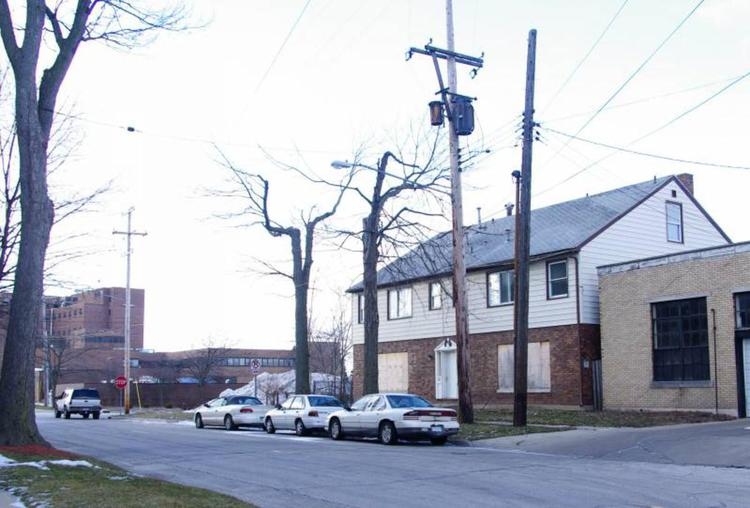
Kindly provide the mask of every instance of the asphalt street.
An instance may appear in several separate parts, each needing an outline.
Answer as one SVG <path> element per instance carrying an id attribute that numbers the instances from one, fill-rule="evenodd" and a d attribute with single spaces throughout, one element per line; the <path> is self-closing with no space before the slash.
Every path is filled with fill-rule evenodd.
<path id="1" fill-rule="evenodd" d="M 56 447 L 105 460 L 138 474 L 219 491 L 264 507 L 306 506 L 310 507 L 337 506 L 367 507 L 384 506 L 434 507 L 439 505 L 600 507 L 622 506 L 699 507 L 729 506 L 746 507 L 750 501 L 750 468 L 696 465 L 671 458 L 647 453 L 641 457 L 611 451 L 627 444 L 624 438 L 608 452 L 574 452 L 571 442 L 553 452 L 554 442 L 564 443 L 566 432 L 548 433 L 546 446 L 538 438 L 482 441 L 471 446 L 434 446 L 410 443 L 389 447 L 371 441 L 333 441 L 325 437 L 301 437 L 278 433 L 272 436 L 255 430 L 229 432 L 219 429 L 196 429 L 189 425 L 132 419 L 90 420 L 55 420 L 49 412 L 39 411 L 37 421 L 44 436 Z M 726 431 L 735 434 L 746 447 L 750 431 L 732 427 Z"/>

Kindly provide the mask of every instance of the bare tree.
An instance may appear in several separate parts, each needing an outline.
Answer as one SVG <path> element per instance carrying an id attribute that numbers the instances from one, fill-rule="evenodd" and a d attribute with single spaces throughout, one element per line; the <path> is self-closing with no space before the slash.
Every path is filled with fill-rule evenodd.
<path id="1" fill-rule="evenodd" d="M 363 221 L 363 227 L 359 235 L 362 241 L 363 273 L 362 281 L 364 340 L 363 393 L 378 393 L 378 361 L 379 315 L 377 301 L 377 268 L 385 249 L 394 249 L 406 239 L 421 237 L 426 226 L 420 222 L 426 217 L 442 217 L 443 213 L 436 213 L 415 206 L 414 196 L 420 194 L 432 197 L 439 201 L 447 192 L 446 184 L 449 180 L 449 168 L 445 162 L 444 154 L 437 149 L 439 136 L 432 140 L 421 165 L 417 160 L 421 153 L 418 142 L 413 160 L 409 161 L 388 151 L 383 154 L 375 166 L 370 166 L 359 161 L 358 156 L 353 163 L 334 163 L 341 167 L 363 168 L 374 174 L 374 183 L 369 191 L 355 186 L 354 191 L 368 205 L 368 212 Z M 396 162 L 399 166 L 396 174 L 387 171 L 389 160 Z M 404 199 L 407 194 L 410 199 Z"/>
<path id="2" fill-rule="evenodd" d="M 26 0 L 25 23 L 17 25 L 13 20 L 22 8 L 10 8 L 8 0 L 0 0 L 0 36 L 14 75 L 15 99 L 15 122 L 18 140 L 21 222 L 17 266 L 0 385 L 0 444 L 13 445 L 32 443 L 45 443 L 35 423 L 33 397 L 34 343 L 40 328 L 45 258 L 54 217 L 54 207 L 48 192 L 48 148 L 59 91 L 82 41 L 102 40 L 108 43 L 125 47 L 137 44 L 159 29 L 176 29 L 182 21 L 183 10 L 154 11 L 140 5 L 134 0 L 63 0 L 48 3 L 44 0 Z M 49 43 L 43 46 L 51 53 L 51 63 L 39 79 L 40 55 L 45 35 L 49 35 Z"/>
<path id="3" fill-rule="evenodd" d="M 285 237 L 289 238 L 292 257 L 292 268 L 291 272 L 280 269 L 266 262 L 262 262 L 268 270 L 268 274 L 282 276 L 292 281 L 294 288 L 295 312 L 295 389 L 297 393 L 310 393 L 308 306 L 308 301 L 316 228 L 335 214 L 351 181 L 351 175 L 337 185 L 337 193 L 331 206 L 320 213 L 315 205 L 305 212 L 300 212 L 299 225 L 284 225 L 271 218 L 269 208 L 270 182 L 261 175 L 245 172 L 232 164 L 222 153 L 224 166 L 231 171 L 237 190 L 223 195 L 227 196 L 242 197 L 246 204 L 243 210 L 227 217 L 247 216 L 251 218 L 251 225 L 261 225 L 272 237 Z M 309 181 L 316 181 L 300 170 L 291 166 L 283 165 Z"/>
<path id="4" fill-rule="evenodd" d="M 191 355 L 186 358 L 179 360 L 179 370 L 188 374 L 197 380 L 198 384 L 202 386 L 207 383 L 214 381 L 214 377 L 218 368 L 223 366 L 229 349 L 226 345 L 217 345 L 213 339 L 209 338 L 204 343 L 204 347 L 194 351 Z"/>
<path id="5" fill-rule="evenodd" d="M 348 383 L 347 363 L 352 352 L 351 322 L 342 305 L 337 313 L 330 316 L 330 320 L 325 327 L 312 332 L 310 343 L 311 357 L 316 360 L 318 371 L 334 375 L 338 379 L 335 389 L 337 397 L 342 400 L 346 400 L 350 397 L 347 389 Z"/>

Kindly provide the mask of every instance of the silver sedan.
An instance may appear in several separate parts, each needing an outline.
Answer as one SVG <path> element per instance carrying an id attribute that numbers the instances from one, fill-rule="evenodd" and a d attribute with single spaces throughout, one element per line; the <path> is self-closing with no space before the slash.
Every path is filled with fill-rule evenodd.
<path id="1" fill-rule="evenodd" d="M 263 428 L 266 414 L 271 407 L 263 404 L 257 397 L 235 395 L 234 396 L 220 397 L 207 402 L 194 410 L 194 422 L 197 429 L 206 426 L 222 426 L 227 430 L 234 430 L 240 427 L 254 427 Z"/>
<path id="2" fill-rule="evenodd" d="M 327 427 L 327 418 L 329 414 L 345 407 L 344 403 L 332 396 L 311 394 L 309 395 L 291 395 L 284 403 L 269 411 L 265 418 L 265 428 L 268 433 L 273 433 L 277 430 L 294 430 L 299 437 L 311 431 L 325 431 Z"/>

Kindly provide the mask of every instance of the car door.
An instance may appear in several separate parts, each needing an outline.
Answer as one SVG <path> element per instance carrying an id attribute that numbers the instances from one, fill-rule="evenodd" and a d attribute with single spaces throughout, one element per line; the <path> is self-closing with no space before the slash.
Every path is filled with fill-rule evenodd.
<path id="1" fill-rule="evenodd" d="M 377 435 L 380 421 L 384 412 L 387 407 L 385 397 L 381 395 L 375 396 L 370 400 L 365 408 L 361 413 L 359 417 L 360 430 L 363 435 Z"/>
<path id="2" fill-rule="evenodd" d="M 298 397 L 292 396 L 283 403 L 277 413 L 273 418 L 274 426 L 278 429 L 291 429 L 293 424 L 290 421 L 292 409 L 292 405 Z"/>
<path id="3" fill-rule="evenodd" d="M 374 396 L 370 395 L 367 395 L 359 399 L 353 403 L 349 411 L 344 414 L 342 414 L 340 419 L 343 432 L 351 434 L 360 434 L 362 430 L 360 422 L 361 415 Z"/>
<path id="4" fill-rule="evenodd" d="M 209 425 L 216 425 L 216 406 L 220 403 L 222 399 L 213 399 L 204 404 L 205 407 L 200 410 L 204 424 Z"/>

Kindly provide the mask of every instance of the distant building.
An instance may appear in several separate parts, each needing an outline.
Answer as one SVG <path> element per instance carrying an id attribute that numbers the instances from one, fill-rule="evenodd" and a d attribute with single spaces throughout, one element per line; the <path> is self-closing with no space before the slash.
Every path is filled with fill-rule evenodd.
<path id="1" fill-rule="evenodd" d="M 46 308 L 45 325 L 48 336 L 58 338 L 70 339 L 70 347 L 76 349 L 95 347 L 99 349 L 120 349 L 124 347 L 125 312 L 126 288 L 112 287 L 90 290 L 64 297 L 45 297 Z M 144 312 L 145 290 L 131 288 L 130 344 L 132 349 L 139 350 L 143 348 L 144 328 Z"/>

